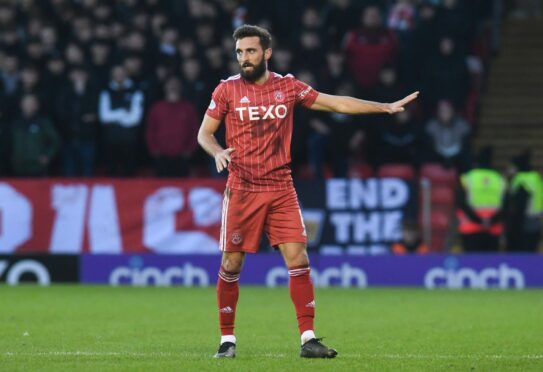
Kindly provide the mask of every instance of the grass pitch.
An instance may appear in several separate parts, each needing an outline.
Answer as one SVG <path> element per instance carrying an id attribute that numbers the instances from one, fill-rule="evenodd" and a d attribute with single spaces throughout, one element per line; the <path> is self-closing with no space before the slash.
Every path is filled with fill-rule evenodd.
<path id="1" fill-rule="evenodd" d="M 271 289 L 242 287 L 237 316 L 237 358 L 233 360 L 215 360 L 211 358 L 217 347 L 219 340 L 214 289 L 180 288 L 120 288 L 87 286 L 19 287 L 0 286 L 0 371 L 101 371 L 105 370 L 148 371 L 209 371 L 301 371 L 398 371 L 445 370 L 458 371 L 543 371 L 543 291 L 530 290 L 522 291 L 432 291 L 413 289 L 382 289 L 360 290 L 322 289 L 317 291 L 317 333 L 326 336 L 325 343 L 338 349 L 339 355 L 335 360 L 304 360 L 299 357 L 299 341 L 293 307 L 286 288 Z"/>

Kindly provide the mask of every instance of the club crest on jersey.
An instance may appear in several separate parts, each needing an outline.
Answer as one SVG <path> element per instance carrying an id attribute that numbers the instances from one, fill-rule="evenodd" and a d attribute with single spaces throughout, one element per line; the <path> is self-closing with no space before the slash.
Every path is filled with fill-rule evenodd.
<path id="1" fill-rule="evenodd" d="M 275 91 L 274 96 L 275 100 L 278 102 L 283 102 L 285 98 L 285 97 L 282 91 L 278 90 L 279 91 Z"/>
<path id="2" fill-rule="evenodd" d="M 239 107 L 235 108 L 239 115 L 240 120 L 244 121 L 245 120 L 253 121 L 271 119 L 275 119 L 279 118 L 282 119 L 286 117 L 288 113 L 288 109 L 286 105 L 282 104 L 281 105 L 259 106 L 253 106 Z"/>
<path id="3" fill-rule="evenodd" d="M 239 232 L 235 232 L 232 234 L 231 241 L 232 243 L 236 245 L 240 244 L 242 241 L 242 237 L 240 233 Z"/>

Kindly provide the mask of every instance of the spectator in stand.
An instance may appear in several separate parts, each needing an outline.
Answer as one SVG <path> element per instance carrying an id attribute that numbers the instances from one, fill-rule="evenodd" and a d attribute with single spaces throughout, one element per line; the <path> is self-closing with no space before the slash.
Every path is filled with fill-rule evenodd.
<path id="1" fill-rule="evenodd" d="M 428 111 L 433 109 L 438 101 L 444 99 L 452 101 L 455 106 L 459 109 L 464 108 L 465 101 L 470 88 L 470 77 L 466 60 L 466 56 L 457 49 L 455 42 L 451 37 L 442 37 L 439 42 L 439 50 L 437 54 L 427 59 L 422 72 L 422 81 L 424 93 L 423 101 Z"/>
<path id="2" fill-rule="evenodd" d="M 394 101 L 394 97 L 397 97 L 397 95 L 404 95 L 407 90 L 404 85 L 400 82 L 396 68 L 392 65 L 384 65 L 381 69 L 379 73 L 379 80 L 377 84 L 370 93 L 370 98 L 377 101 L 383 102 L 387 102 Z"/>
<path id="3" fill-rule="evenodd" d="M 370 136 L 373 140 L 368 143 L 371 163 L 375 169 L 384 163 L 389 163 L 391 158 L 393 159 L 397 158 L 396 154 L 386 154 L 383 148 L 389 140 L 394 142 L 400 139 L 397 137 L 402 137 L 402 141 L 407 140 L 403 136 L 407 134 L 406 131 L 411 132 L 413 128 L 412 123 L 406 126 L 402 125 L 396 125 L 401 118 L 386 115 L 384 116 L 373 116 L 366 119 L 369 123 L 369 127 Z M 381 102 L 386 102 L 393 101 L 394 94 L 403 94 L 407 91 L 399 80 L 397 71 L 393 65 L 384 65 L 379 74 L 379 83 L 367 94 L 370 100 Z M 411 120 L 411 115 L 406 122 L 401 122 L 406 124 Z"/>
<path id="4" fill-rule="evenodd" d="M 41 67 L 45 64 L 45 60 L 46 56 L 45 57 L 43 46 L 38 38 L 29 38 L 26 44 L 23 45 L 25 58 L 25 63 L 30 64 Z M 39 72 L 42 73 L 41 69 Z"/>
<path id="5" fill-rule="evenodd" d="M 322 52 L 322 47 L 319 35 L 316 31 L 303 30 L 300 35 L 297 47 L 297 57 L 295 60 L 295 65 L 297 69 L 306 69 L 310 71 L 314 74 L 318 74 L 325 63 L 324 56 Z"/>
<path id="6" fill-rule="evenodd" d="M 361 119 L 347 115 L 335 113 L 319 113 L 317 112 L 306 115 L 307 124 L 310 130 L 307 136 L 308 150 L 308 160 L 313 176 L 317 179 L 321 179 L 325 177 L 324 168 L 324 164 L 329 164 L 332 170 L 333 176 L 339 178 L 343 178 L 347 177 L 350 156 L 360 144 L 358 141 L 360 134 L 354 134 L 361 129 L 355 125 L 355 120 Z M 348 82 L 344 82 L 337 87 L 334 94 L 344 96 L 352 96 L 355 91 L 354 85 Z M 296 75 L 301 80 L 307 82 L 315 81 L 313 75 L 307 72 L 301 72 Z M 347 146 L 345 143 L 345 138 L 349 139 Z M 313 87 L 317 84 L 311 83 Z"/>
<path id="7" fill-rule="evenodd" d="M 217 46 L 214 46 L 207 48 L 204 54 L 207 64 L 207 70 L 208 78 L 212 81 L 218 81 L 224 78 L 225 75 L 227 74 L 223 51 L 221 47 Z"/>
<path id="8" fill-rule="evenodd" d="M 31 94 L 24 94 L 21 98 L 20 104 L 21 116 L 14 121 L 11 126 L 12 142 L 12 151 L 11 160 L 13 173 L 17 176 L 36 177 L 48 176 L 50 164 L 57 152 L 60 144 L 60 139 L 52 123 L 45 117 L 39 115 L 39 105 L 38 96 Z"/>
<path id="9" fill-rule="evenodd" d="M 55 56 L 58 52 L 58 36 L 57 31 L 54 26 L 55 25 L 50 24 L 46 24 L 42 29 L 39 37 L 43 50 L 44 54 L 47 56 Z"/>
<path id="10" fill-rule="evenodd" d="M 300 19 L 301 23 L 296 44 L 296 48 L 295 69 L 307 69 L 317 76 L 322 71 L 320 71 L 325 62 L 324 58 L 322 41 L 323 39 L 321 31 L 321 23 L 319 14 L 316 8 L 312 7 L 307 7 L 303 12 Z"/>
<path id="11" fill-rule="evenodd" d="M 60 123 L 60 122 L 56 108 L 56 101 L 61 93 L 61 89 L 66 85 L 66 64 L 60 55 L 53 55 L 48 61 L 45 72 L 42 79 L 44 88 L 47 90 L 42 101 L 42 107 L 46 110 L 43 110 L 52 121 L 56 124 Z"/>
<path id="12" fill-rule="evenodd" d="M 379 77 L 379 73 L 384 65 L 395 65 L 398 53 L 398 40 L 395 34 L 384 25 L 380 9 L 376 6 L 367 6 L 362 13 L 361 27 L 348 33 L 345 40 L 345 51 L 347 59 L 347 63 L 354 77 L 358 83 L 363 94 L 369 91 L 378 83 Z"/>
<path id="13" fill-rule="evenodd" d="M 492 168 L 492 148 L 484 147 L 477 156 L 475 167 L 460 177 L 460 184 L 457 190 L 457 206 L 458 228 L 462 241 L 462 245 L 465 252 L 497 252 L 499 247 L 499 239 L 503 231 L 504 211 L 506 192 L 506 182 L 502 175 Z"/>
<path id="14" fill-rule="evenodd" d="M 417 66 L 414 60 L 415 56 L 414 47 L 414 39 L 417 16 L 417 9 L 413 0 L 399 0 L 389 8 L 387 20 L 388 27 L 395 32 L 399 40 L 399 55 L 398 62 L 399 72 L 404 82 L 411 88 L 418 89 L 415 83 L 415 78 L 413 75 L 413 68 Z"/>
<path id="15" fill-rule="evenodd" d="M 338 49 L 329 49 L 325 56 L 326 62 L 320 72 L 320 81 L 324 91 L 333 91 L 337 89 L 339 85 L 352 78 L 349 73 L 348 74 L 344 54 Z M 273 58 L 276 58 L 275 53 Z"/>
<path id="16" fill-rule="evenodd" d="M 204 50 L 210 48 L 214 47 L 216 42 L 215 29 L 213 24 L 209 21 L 200 21 L 195 28 L 195 35 L 198 46 Z"/>
<path id="17" fill-rule="evenodd" d="M 323 27 L 325 32 L 328 36 L 326 42 L 328 46 L 333 47 L 342 43 L 344 38 L 348 31 L 352 30 L 357 27 L 358 22 L 357 15 L 360 11 L 353 3 L 351 0 L 329 0 L 324 6 L 323 13 Z"/>
<path id="18" fill-rule="evenodd" d="M 20 52 L 21 46 L 19 43 L 19 37 L 18 28 L 15 24 L 7 23 L 2 27 L 0 44 L 2 49 L 9 54 L 17 54 Z M 13 19 L 9 21 L 13 23 Z"/>
<path id="19" fill-rule="evenodd" d="M 91 85 L 88 73 L 83 66 L 75 66 L 70 69 L 68 82 L 64 84 L 57 100 L 57 114 L 59 118 L 59 126 L 61 135 L 63 139 L 63 174 L 68 177 L 81 176 L 89 177 L 93 175 L 96 151 L 96 142 L 98 127 L 97 114 L 97 93 Z"/>
<path id="20" fill-rule="evenodd" d="M 37 67 L 31 64 L 27 64 L 22 67 L 20 71 L 20 79 L 18 87 L 10 103 L 13 102 L 14 106 L 20 108 L 20 103 L 23 96 L 27 94 L 31 94 L 36 95 L 37 99 L 40 104 L 40 107 L 47 103 L 47 93 L 45 87 L 42 85 L 41 76 Z"/>
<path id="21" fill-rule="evenodd" d="M 103 140 L 108 176 L 133 176 L 138 164 L 137 149 L 140 142 L 139 137 L 144 108 L 144 95 L 127 76 L 126 71 L 122 65 L 116 65 L 111 70 L 111 80 L 108 87 L 101 92 L 99 98 L 99 121 L 103 128 Z"/>
<path id="22" fill-rule="evenodd" d="M 134 83 L 137 88 L 143 92 L 146 97 L 148 97 L 150 86 L 149 78 L 146 75 L 144 64 L 144 62 L 140 55 L 132 53 L 127 55 L 126 55 L 122 62 L 123 66 L 127 73 L 129 79 Z"/>
<path id="23" fill-rule="evenodd" d="M 438 27 L 438 35 L 450 35 L 458 45 L 458 49 L 462 50 L 463 54 L 467 51 L 467 47 L 471 44 L 471 39 L 473 35 L 475 35 L 473 15 L 468 11 L 468 7 L 464 4 L 468 1 L 455 0 L 441 0 L 439 8 L 438 6 L 436 16 Z M 473 3 L 477 1 L 470 1 L 469 2 Z"/>
<path id="24" fill-rule="evenodd" d="M 172 68 L 178 64 L 179 60 L 177 52 L 177 43 L 179 35 L 177 30 L 174 25 L 167 24 L 163 26 L 160 34 L 160 38 L 156 55 L 155 60 L 160 64 L 168 66 Z"/>
<path id="25" fill-rule="evenodd" d="M 329 161 L 332 166 L 333 176 L 339 178 L 344 178 L 348 177 L 348 170 L 352 155 L 363 151 L 363 140 L 365 136 L 365 128 L 359 123 L 364 123 L 363 118 L 337 113 L 328 113 L 324 118 L 329 125 L 331 130 L 329 147 L 328 152 Z M 335 88 L 334 94 L 342 96 L 354 96 L 356 92 L 355 85 L 349 81 L 344 81 Z"/>
<path id="26" fill-rule="evenodd" d="M 180 56 L 182 61 L 184 61 L 193 58 L 198 58 L 196 51 L 196 45 L 194 40 L 190 38 L 182 38 L 177 42 L 178 53 Z"/>
<path id="27" fill-rule="evenodd" d="M 95 86 L 101 88 L 106 87 L 109 79 L 109 68 L 111 57 L 111 48 L 107 42 L 97 41 L 92 43 L 90 47 L 90 75 L 91 79 L 95 84 Z"/>
<path id="28" fill-rule="evenodd" d="M 209 98 L 207 94 L 210 86 L 207 79 L 202 72 L 202 67 L 197 59 L 188 59 L 183 62 L 181 66 L 183 88 L 185 97 L 191 97 L 191 101 L 195 104 L 196 109 L 198 113 L 204 113 L 209 103 Z"/>
<path id="29" fill-rule="evenodd" d="M 19 63 L 20 62 L 18 58 L 15 54 L 6 54 L 3 59 L 1 68 L 0 77 L 2 85 L 3 90 L 2 95 L 5 97 L 15 96 L 20 80 L 20 73 L 18 69 Z"/>
<path id="30" fill-rule="evenodd" d="M 376 158 L 379 165 L 390 163 L 405 163 L 417 166 L 420 162 L 421 133 L 418 123 L 414 120 L 412 112 L 409 109 L 398 114 L 393 117 L 393 122 L 388 125 L 382 125 L 378 126 L 378 135 L 376 148 L 377 152 Z"/>
<path id="31" fill-rule="evenodd" d="M 278 73 L 282 75 L 287 75 L 285 74 L 291 73 L 292 69 L 293 56 L 291 51 L 281 46 L 273 48 L 273 59 L 270 61 L 273 65 L 273 71 Z M 238 64 L 236 62 L 236 68 L 239 72 Z"/>
<path id="32" fill-rule="evenodd" d="M 450 101 L 443 100 L 438 103 L 436 117 L 429 120 L 425 128 L 425 133 L 427 142 L 425 160 L 431 162 L 438 162 L 448 168 L 453 167 L 461 171 L 465 170 L 469 162 L 469 143 L 471 131 L 469 124 L 455 112 L 453 105 Z"/>
<path id="33" fill-rule="evenodd" d="M 86 58 L 84 50 L 81 45 L 74 42 L 70 42 L 66 47 L 64 51 L 64 55 L 66 62 L 70 65 L 80 65 L 86 63 Z"/>
<path id="34" fill-rule="evenodd" d="M 151 107 L 147 120 L 146 139 L 149 152 L 153 158 L 155 165 L 155 174 L 160 177 L 188 177 L 190 161 L 198 146 L 196 138 L 199 126 L 199 118 L 193 105 L 181 97 L 181 82 L 177 77 L 169 77 L 166 82 L 164 88 L 164 100 L 157 102 Z"/>
<path id="35" fill-rule="evenodd" d="M 508 203 L 506 223 L 507 252 L 528 252 L 535 253 L 538 249 L 541 236 L 541 218 L 543 215 L 543 180 L 539 172 L 533 170 L 531 163 L 531 153 L 527 151 L 511 159 L 510 172 L 512 176 L 508 198 Z"/>
<path id="36" fill-rule="evenodd" d="M 121 37 L 119 41 L 123 54 L 137 56 L 142 59 L 142 64 L 145 65 L 151 63 L 152 56 L 146 52 L 147 44 L 148 44 L 144 35 L 135 31 L 133 31 L 128 33 L 125 37 Z"/>
<path id="37" fill-rule="evenodd" d="M 388 17 L 387 22 L 389 28 L 394 30 L 401 35 L 406 32 L 411 30 L 414 26 L 416 15 L 416 9 L 414 4 L 412 0 L 397 0 L 397 2 L 392 5 L 388 13 Z"/>
<path id="38" fill-rule="evenodd" d="M 416 221 L 405 219 L 402 225 L 402 239 L 398 242 L 393 243 L 391 247 L 392 253 L 396 255 L 403 255 L 412 253 L 419 254 L 426 254 L 430 253 L 428 246 L 424 243 L 421 236 L 419 227 Z"/>
<path id="39" fill-rule="evenodd" d="M 224 1 L 206 0 L 171 1 L 151 0 L 125 0 L 118 2 L 99 0 L 61 0 L 0 2 L 0 119 L 9 124 L 20 115 L 19 100 L 22 94 L 37 93 L 43 115 L 59 126 L 56 98 L 63 94 L 58 89 L 64 89 L 67 70 L 85 63 L 93 90 L 99 92 L 108 88 L 112 63 L 123 63 L 134 85 L 132 89 L 141 88 L 145 100 L 142 106 L 145 111 L 161 97 L 165 76 L 181 75 L 184 95 L 202 115 L 209 102 L 209 97 L 218 80 L 239 73 L 239 66 L 233 55 L 232 25 L 247 23 L 266 25 L 275 31 L 273 66 L 272 70 L 283 74 L 309 69 L 322 90 L 337 91 L 351 78 L 357 82 L 355 94 L 371 99 L 380 88 L 375 89 L 382 66 L 398 68 L 396 82 L 410 89 L 423 91 L 425 118 L 433 111 L 438 99 L 445 98 L 453 101 L 461 110 L 470 83 L 466 84 L 463 60 L 476 21 L 482 26 L 481 10 L 488 1 L 436 0 L 429 1 L 409 0 L 380 1 L 322 0 L 316 2 L 279 0 L 273 2 L 228 0 Z M 365 126 L 353 132 L 330 130 L 323 160 L 335 163 L 331 146 L 333 136 L 353 135 L 349 140 L 362 160 L 376 152 L 366 146 L 375 143 L 372 132 Z M 442 66 L 427 68 L 426 62 L 445 34 L 453 40 L 456 58 L 435 58 Z M 39 84 L 34 88 L 21 90 L 21 77 L 27 65 L 38 69 Z M 97 143 L 106 147 L 114 129 L 105 125 Z M 112 153 L 97 148 L 98 162 L 105 161 L 111 170 L 112 164 L 104 158 Z M 135 142 L 142 143 L 144 131 L 134 130 Z M 300 149 L 300 159 L 307 157 L 308 149 L 306 145 Z M 320 120 L 328 126 L 335 120 L 325 116 Z M 116 126 L 130 137 L 128 128 Z M 316 131 L 301 124 L 302 131 Z M 477 111 L 470 106 L 469 113 Z M 304 136 L 301 145 L 307 144 Z M 363 118 L 364 122 L 375 119 Z"/>

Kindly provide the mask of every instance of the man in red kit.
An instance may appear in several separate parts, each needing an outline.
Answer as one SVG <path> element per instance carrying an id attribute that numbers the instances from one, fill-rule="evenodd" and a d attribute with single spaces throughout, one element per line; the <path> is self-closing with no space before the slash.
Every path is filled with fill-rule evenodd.
<path id="1" fill-rule="evenodd" d="M 289 285 L 291 298 L 295 308 L 301 337 L 301 356 L 311 358 L 332 358 L 338 355 L 336 351 L 323 345 L 314 333 L 315 300 L 306 246 L 307 237 L 289 166 L 294 106 L 300 104 L 312 110 L 331 111 L 348 114 L 385 113 L 393 114 L 404 110 L 403 106 L 418 97 L 416 92 L 395 103 L 376 103 L 345 96 L 334 96 L 320 93 L 290 75 L 283 76 L 267 70 L 267 64 L 272 55 L 271 36 L 267 30 L 256 26 L 244 25 L 235 30 L 233 37 L 236 43 L 236 53 L 241 73 L 224 80 L 216 87 L 198 134 L 198 142 L 214 158 L 218 173 L 228 168 L 229 175 L 224 196 L 220 240 L 220 247 L 223 252 L 221 267 L 218 275 L 217 296 L 221 335 L 220 347 L 215 357 L 235 357 L 234 321 L 239 292 L 239 279 L 245 253 L 256 253 L 264 230 L 272 246 L 279 249 L 285 261 L 290 277 Z M 214 135 L 223 119 L 226 125 L 226 141 L 228 148 L 222 149 Z"/>

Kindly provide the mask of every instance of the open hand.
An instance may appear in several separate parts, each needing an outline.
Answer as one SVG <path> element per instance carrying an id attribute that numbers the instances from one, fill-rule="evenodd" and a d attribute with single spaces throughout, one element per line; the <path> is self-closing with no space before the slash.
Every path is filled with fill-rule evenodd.
<path id="1" fill-rule="evenodd" d="M 228 164 L 231 162 L 231 158 L 230 154 L 236 150 L 233 148 L 228 148 L 226 149 L 221 151 L 214 155 L 217 171 L 219 173 L 223 171 L 224 169 L 228 168 Z"/>
<path id="2" fill-rule="evenodd" d="M 417 91 L 413 93 L 398 101 L 391 103 L 387 104 L 385 111 L 390 114 L 394 114 L 399 112 L 403 112 L 405 110 L 404 106 L 418 97 L 419 93 L 419 91 Z"/>

